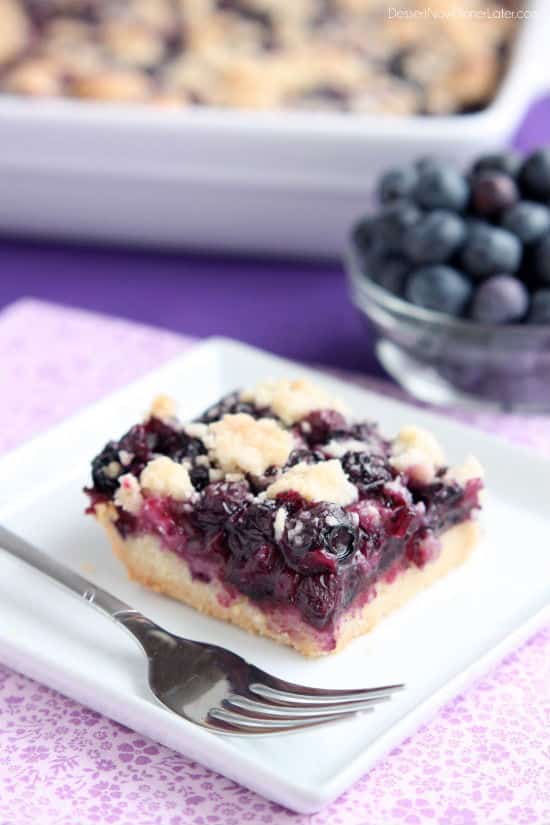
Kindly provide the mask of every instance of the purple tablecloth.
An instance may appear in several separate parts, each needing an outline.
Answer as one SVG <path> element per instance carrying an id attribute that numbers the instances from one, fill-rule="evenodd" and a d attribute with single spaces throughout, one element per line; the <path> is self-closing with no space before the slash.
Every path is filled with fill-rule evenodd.
<path id="1" fill-rule="evenodd" d="M 245 825 L 512 825 L 548 825 L 550 821 L 550 756 L 548 730 L 550 703 L 550 630 L 543 631 L 451 703 L 430 722 L 390 754 L 335 803 L 312 817 L 294 815 L 196 764 L 41 686 L 0 666 L 0 825 Z M 21 302 L 0 314 L 0 452 L 38 432 L 82 406 L 189 347 L 193 342 L 177 335 L 114 319 L 34 302 Z M 550 453 L 550 418 L 525 419 L 476 415 L 475 424 L 528 443 Z M 363 379 L 363 383 L 380 388 L 381 382 Z"/>

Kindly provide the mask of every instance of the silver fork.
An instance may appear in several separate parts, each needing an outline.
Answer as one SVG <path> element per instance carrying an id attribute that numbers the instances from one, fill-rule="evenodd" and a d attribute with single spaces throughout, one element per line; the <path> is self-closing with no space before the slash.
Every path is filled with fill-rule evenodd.
<path id="1" fill-rule="evenodd" d="M 366 689 L 336 690 L 306 687 L 279 679 L 248 663 L 241 657 L 219 646 L 184 639 L 167 631 L 119 599 L 68 568 L 0 525 L 0 547 L 55 580 L 126 628 L 139 642 L 148 659 L 149 687 L 162 704 L 183 718 L 219 734 L 254 736 L 287 733 L 314 727 L 373 711 L 376 704 L 388 700 L 393 692 L 404 687 L 398 684 Z"/>

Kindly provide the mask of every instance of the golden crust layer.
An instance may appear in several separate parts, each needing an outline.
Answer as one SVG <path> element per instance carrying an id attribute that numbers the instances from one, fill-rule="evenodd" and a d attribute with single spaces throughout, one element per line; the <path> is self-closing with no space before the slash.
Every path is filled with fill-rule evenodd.
<path id="1" fill-rule="evenodd" d="M 293 617 L 291 628 L 285 629 L 281 621 L 260 609 L 244 594 L 228 602 L 223 586 L 217 582 L 205 583 L 192 578 L 188 565 L 182 558 L 163 548 L 156 536 L 148 535 L 122 539 L 113 522 L 117 512 L 111 504 L 98 504 L 96 508 L 96 518 L 106 531 L 116 555 L 125 565 L 130 578 L 149 588 L 183 602 L 206 614 L 232 623 L 246 630 L 290 646 L 303 655 L 314 657 L 341 650 L 353 639 L 373 629 L 380 620 L 465 561 L 476 545 L 479 537 L 478 523 L 470 520 L 443 533 L 441 554 L 423 568 L 411 567 L 401 573 L 394 582 L 377 584 L 377 597 L 357 610 L 344 614 L 336 630 L 334 647 L 327 650 L 326 637 L 304 622 Z"/>

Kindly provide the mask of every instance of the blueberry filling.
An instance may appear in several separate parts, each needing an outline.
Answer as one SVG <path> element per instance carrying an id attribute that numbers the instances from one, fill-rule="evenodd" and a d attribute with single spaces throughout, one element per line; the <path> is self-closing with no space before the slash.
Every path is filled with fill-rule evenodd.
<path id="1" fill-rule="evenodd" d="M 227 544 L 233 556 L 238 559 L 246 560 L 257 554 L 265 546 L 272 546 L 274 539 L 274 517 L 276 505 L 270 501 L 253 503 L 236 511 L 226 523 L 225 527 Z"/>
<path id="2" fill-rule="evenodd" d="M 155 417 L 150 417 L 146 423 L 133 426 L 118 442 L 110 441 L 92 461 L 92 478 L 95 491 L 108 495 L 113 495 L 118 486 L 118 477 L 126 472 L 138 476 L 148 462 L 155 455 L 165 455 L 179 462 L 189 458 L 192 465 L 198 456 L 206 454 L 206 450 L 201 440 L 192 437 Z M 190 471 L 198 483 L 194 486 L 199 489 L 207 484 L 204 472 L 205 468 L 195 464 Z"/>
<path id="3" fill-rule="evenodd" d="M 345 609 L 365 604 L 376 596 L 376 586 L 382 581 L 391 581 L 412 564 L 421 567 L 438 555 L 441 532 L 470 518 L 479 505 L 480 480 L 470 481 L 464 485 L 447 480 L 442 469 L 431 484 L 407 483 L 393 468 L 389 460 L 390 446 L 371 423 L 350 424 L 335 409 L 310 412 L 292 431 L 306 444 L 291 453 L 285 467 L 327 461 L 327 445 L 344 444 L 338 459 L 348 480 L 357 488 L 357 501 L 344 507 L 328 502 L 309 502 L 293 490 L 270 499 L 259 493 L 254 479 L 211 481 L 211 459 L 202 441 L 155 417 L 134 427 L 117 442 L 110 441 L 92 463 L 91 511 L 99 502 L 114 501 L 119 476 L 127 472 L 138 476 L 149 460 L 163 454 L 179 462 L 185 461 L 197 496 L 191 501 L 178 501 L 143 491 L 143 505 L 135 516 L 118 506 L 116 526 L 123 538 L 153 533 L 165 548 L 184 558 L 197 581 L 219 581 L 230 599 L 244 593 L 265 611 L 290 611 L 318 631 L 332 635 L 337 621 Z M 245 411 L 257 418 L 266 413 L 240 401 L 236 392 L 202 414 L 201 422 L 216 421 L 228 412 Z M 265 473 L 268 479 L 278 472 L 272 467 Z M 356 442 L 354 449 L 345 449 L 349 440 Z"/>
<path id="4" fill-rule="evenodd" d="M 256 418 L 274 417 L 272 413 L 265 408 L 259 408 L 250 403 L 241 401 L 238 392 L 234 392 L 229 394 L 213 405 L 208 408 L 197 420 L 201 423 L 209 424 L 217 421 L 227 414 L 233 414 L 244 413 Z"/>
<path id="5" fill-rule="evenodd" d="M 198 530 L 207 534 L 225 529 L 231 519 L 242 509 L 246 506 L 246 501 L 250 498 L 248 484 L 239 482 L 229 483 L 218 482 L 207 486 L 193 511 L 193 521 Z"/>
<path id="6" fill-rule="evenodd" d="M 117 474 L 113 475 L 109 473 L 109 468 L 115 465 L 120 467 L 119 460 L 119 446 L 117 442 L 109 442 L 99 454 L 93 459 L 91 471 L 94 490 L 107 495 L 114 493 L 118 486 Z"/>
<path id="7" fill-rule="evenodd" d="M 378 489 L 386 483 L 392 480 L 392 474 L 389 467 L 384 462 L 383 457 L 365 452 L 346 452 L 342 459 L 342 464 L 344 471 L 352 483 L 356 485 L 361 494 Z"/>

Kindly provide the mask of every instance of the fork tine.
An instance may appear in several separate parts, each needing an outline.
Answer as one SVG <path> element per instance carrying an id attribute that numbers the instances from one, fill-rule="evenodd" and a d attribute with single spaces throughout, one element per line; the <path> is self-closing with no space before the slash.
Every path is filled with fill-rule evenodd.
<path id="1" fill-rule="evenodd" d="M 236 710 L 252 717 L 265 718 L 271 718 L 306 719 L 321 716 L 340 716 L 347 713 L 364 713 L 374 710 L 374 705 L 380 702 L 386 701 L 391 697 L 387 696 L 371 698 L 360 703 L 335 703 L 306 705 L 302 703 L 292 705 L 275 703 L 262 702 L 240 693 L 233 693 L 222 701 L 222 706 L 231 710 Z"/>
<path id="2" fill-rule="evenodd" d="M 273 727 L 268 723 L 263 726 L 258 726 L 253 728 L 241 726 L 240 724 L 232 724 L 212 718 L 204 726 L 218 734 L 227 735 L 248 737 L 255 736 L 276 736 L 287 735 L 297 733 L 310 728 L 319 728 L 327 726 L 332 722 L 296 723 L 292 726 L 287 728 Z"/>
<path id="3" fill-rule="evenodd" d="M 302 702 L 291 704 L 281 704 L 280 702 L 260 701 L 253 693 L 247 694 L 236 692 L 227 697 L 222 704 L 233 707 L 238 707 L 249 712 L 254 715 L 266 714 L 278 717 L 285 717 L 295 719 L 316 716 L 339 715 L 345 713 L 359 713 L 374 710 L 374 706 L 380 702 L 387 702 L 391 696 L 383 696 L 367 699 L 363 702 L 330 702 L 323 704 L 306 704 Z"/>
<path id="4" fill-rule="evenodd" d="M 223 708 L 214 708 L 209 711 L 208 718 L 208 726 L 222 731 L 247 734 L 256 734 L 287 733 L 310 728 L 314 728 L 356 716 L 355 711 L 336 716 L 318 716 L 313 719 L 274 719 L 256 718 Z"/>
<path id="5" fill-rule="evenodd" d="M 252 681 L 248 687 L 251 692 L 265 701 L 281 705 L 296 705 L 301 703 L 309 706 L 314 705 L 352 703 L 357 703 L 390 697 L 393 692 L 398 691 L 404 688 L 405 684 L 396 684 L 366 689 L 348 690 L 339 690 L 321 689 L 303 686 L 275 678 L 264 672 L 257 672 L 261 677 L 261 681 Z"/>

